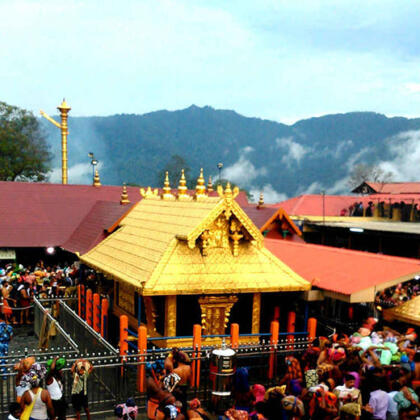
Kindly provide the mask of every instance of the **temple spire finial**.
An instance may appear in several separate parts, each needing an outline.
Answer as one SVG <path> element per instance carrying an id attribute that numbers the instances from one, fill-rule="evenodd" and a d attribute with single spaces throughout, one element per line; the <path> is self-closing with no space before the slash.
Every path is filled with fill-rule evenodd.
<path id="1" fill-rule="evenodd" d="M 127 190 L 126 183 L 123 183 L 123 186 L 120 200 L 120 204 L 122 205 L 129 204 L 130 202 L 129 198 L 128 200 L 128 195 Z"/>
<path id="2" fill-rule="evenodd" d="M 95 170 L 95 173 L 93 181 L 93 186 L 98 187 L 102 186 L 101 185 L 100 179 L 98 171 L 99 170 Z"/>
<path id="3" fill-rule="evenodd" d="M 183 199 L 187 197 L 188 197 L 187 190 L 185 174 L 184 169 L 182 169 L 181 172 L 181 176 L 179 181 L 178 190 L 178 199 Z"/>
<path id="4" fill-rule="evenodd" d="M 212 178 L 210 175 L 209 178 L 207 186 L 207 190 L 208 192 L 212 192 L 214 191 L 213 187 Z"/>
<path id="5" fill-rule="evenodd" d="M 205 180 L 203 174 L 203 168 L 200 169 L 200 174 L 197 180 L 196 190 L 195 195 L 196 198 L 201 197 L 205 197 L 206 195 L 206 191 Z"/>
<path id="6" fill-rule="evenodd" d="M 260 208 L 264 206 L 264 196 L 263 192 L 260 192 L 259 200 L 258 203 L 257 208 Z"/>
<path id="7" fill-rule="evenodd" d="M 165 176 L 164 184 L 163 188 L 162 199 L 173 199 L 174 197 L 171 191 L 170 183 L 169 180 L 169 176 L 168 171 L 166 171 Z"/>

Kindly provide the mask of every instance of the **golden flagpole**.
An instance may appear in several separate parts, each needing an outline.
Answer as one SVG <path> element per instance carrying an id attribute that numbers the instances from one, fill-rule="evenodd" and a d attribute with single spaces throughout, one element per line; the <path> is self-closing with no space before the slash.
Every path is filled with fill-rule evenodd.
<path id="1" fill-rule="evenodd" d="M 43 111 L 41 109 L 40 113 L 41 115 L 61 130 L 61 135 L 62 157 L 62 184 L 68 184 L 67 154 L 67 147 L 68 125 L 68 114 L 71 109 L 66 102 L 64 98 L 62 102 L 57 108 L 60 112 L 61 120 L 61 124 L 56 121 Z"/>

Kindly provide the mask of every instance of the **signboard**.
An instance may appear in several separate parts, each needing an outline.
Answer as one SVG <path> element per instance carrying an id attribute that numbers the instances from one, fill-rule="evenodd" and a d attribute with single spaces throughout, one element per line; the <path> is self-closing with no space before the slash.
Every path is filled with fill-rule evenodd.
<path id="1" fill-rule="evenodd" d="M 133 316 L 135 313 L 135 288 L 123 282 L 118 282 L 118 306 Z"/>
<path id="2" fill-rule="evenodd" d="M 0 248 L 0 259 L 15 260 L 16 258 L 16 253 L 14 249 L 12 249 Z"/>

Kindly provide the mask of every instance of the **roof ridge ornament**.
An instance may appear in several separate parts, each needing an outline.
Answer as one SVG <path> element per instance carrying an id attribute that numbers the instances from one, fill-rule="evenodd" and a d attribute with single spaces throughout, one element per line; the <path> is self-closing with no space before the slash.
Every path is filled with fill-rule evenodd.
<path id="1" fill-rule="evenodd" d="M 95 173 L 93 181 L 93 186 L 96 187 L 100 187 L 101 185 L 99 174 L 97 169 L 96 171 L 95 169 Z"/>
<path id="2" fill-rule="evenodd" d="M 154 189 L 153 191 L 149 185 L 146 190 L 144 188 L 140 188 L 140 194 L 143 198 L 148 199 L 159 199 L 159 193 L 158 189 Z"/>
<path id="3" fill-rule="evenodd" d="M 209 193 L 214 191 L 213 187 L 212 178 L 210 174 L 208 181 L 207 188 L 207 190 Z"/>
<path id="4" fill-rule="evenodd" d="M 260 195 L 259 200 L 257 206 L 257 208 L 262 208 L 264 205 L 264 196 L 263 192 L 260 192 Z"/>
<path id="5" fill-rule="evenodd" d="M 120 200 L 120 204 L 122 205 L 129 204 L 130 202 L 127 191 L 126 183 L 123 183 L 123 186 Z"/>
<path id="6" fill-rule="evenodd" d="M 169 175 L 167 170 L 165 173 L 165 177 L 163 191 L 161 197 L 164 200 L 174 200 L 175 198 L 175 197 L 172 193 L 171 186 L 170 188 Z"/>
<path id="7" fill-rule="evenodd" d="M 200 168 L 200 174 L 197 180 L 197 182 L 195 196 L 196 199 L 199 200 L 204 197 L 207 197 L 206 191 L 205 180 L 203 174 L 203 168 Z"/>
<path id="8" fill-rule="evenodd" d="M 181 177 L 179 181 L 178 190 L 178 197 L 177 195 L 178 200 L 188 200 L 192 198 L 188 195 L 188 189 L 186 183 L 185 172 L 183 168 L 181 171 Z"/>

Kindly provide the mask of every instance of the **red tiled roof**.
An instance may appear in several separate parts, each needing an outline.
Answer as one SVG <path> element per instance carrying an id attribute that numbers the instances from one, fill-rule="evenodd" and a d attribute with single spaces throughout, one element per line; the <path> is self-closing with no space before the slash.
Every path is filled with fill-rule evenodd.
<path id="1" fill-rule="evenodd" d="M 69 237 L 98 200 L 104 201 L 119 202 L 122 189 L 121 186 L 107 186 L 95 187 L 87 185 L 70 185 L 39 183 L 11 182 L 0 182 L 0 247 L 34 247 L 61 246 Z M 129 199 L 133 202 L 139 201 L 141 197 L 139 193 L 138 187 L 127 187 Z"/>
<path id="2" fill-rule="evenodd" d="M 95 246 L 106 237 L 106 230 L 113 224 L 122 217 L 132 208 L 133 204 L 121 205 L 119 203 L 106 201 L 97 201 L 67 241 L 61 246 L 66 250 L 75 253 L 84 254 Z"/>
<path id="3" fill-rule="evenodd" d="M 265 247 L 293 270 L 317 287 L 346 295 L 350 295 L 359 291 L 410 275 L 414 276 L 420 273 L 420 260 L 414 259 L 397 257 L 319 245 L 271 239 L 265 238 Z"/>
<path id="4" fill-rule="evenodd" d="M 283 208 L 268 207 L 264 206 L 260 207 L 256 205 L 251 206 L 250 205 L 242 207 L 242 208 L 248 216 L 258 228 L 261 231 L 269 226 L 276 219 L 284 221 L 290 229 L 292 234 L 293 232 L 301 237 L 301 232 L 295 224 L 289 217 Z"/>
<path id="5" fill-rule="evenodd" d="M 314 216 L 323 215 L 323 210 L 325 216 L 339 216 L 341 211 L 344 209 L 348 209 L 350 205 L 357 201 L 361 201 L 359 196 L 352 196 L 324 195 L 326 196 L 318 195 L 308 194 L 306 195 L 302 195 L 271 205 L 274 207 L 281 207 L 290 215 L 309 215 Z"/>
<path id="6" fill-rule="evenodd" d="M 368 185 L 378 193 L 387 194 L 420 194 L 420 182 L 398 182 L 384 183 L 364 182 Z"/>
<path id="7" fill-rule="evenodd" d="M 10 182 L 0 181 L 0 247 L 37 247 L 60 246 L 64 244 L 92 209 L 97 201 L 104 201 L 119 203 L 122 190 L 122 186 L 106 186 L 94 187 L 90 185 L 68 185 L 44 183 Z M 128 197 L 132 204 L 141 200 L 139 187 L 127 186 Z M 241 191 L 236 200 L 241 205 L 248 205 L 246 193 Z"/>
<path id="8" fill-rule="evenodd" d="M 295 216 L 322 216 L 324 211 L 324 216 L 341 216 L 343 211 L 345 216 L 349 216 L 349 208 L 357 202 L 362 202 L 365 207 L 371 202 L 375 205 L 379 202 L 391 203 L 391 204 L 403 202 L 407 204 L 416 203 L 420 206 L 420 195 L 412 194 L 373 194 L 365 196 L 353 196 L 327 195 L 324 196 L 320 195 L 307 194 L 309 195 L 302 195 L 286 200 L 282 202 L 270 205 L 271 207 L 282 208 L 290 215 Z"/>
<path id="9" fill-rule="evenodd" d="M 256 205 L 252 206 L 247 206 L 241 207 L 244 211 L 257 227 L 261 230 L 262 227 L 277 213 L 279 209 L 271 207 L 262 207 L 258 208 Z"/>

